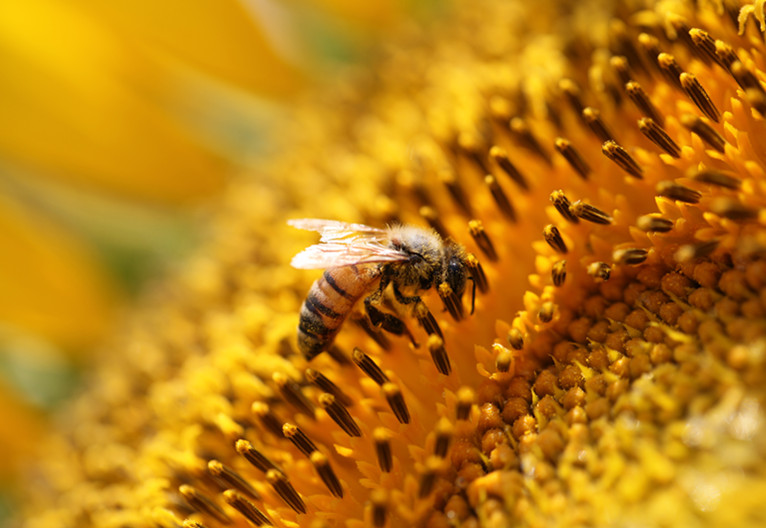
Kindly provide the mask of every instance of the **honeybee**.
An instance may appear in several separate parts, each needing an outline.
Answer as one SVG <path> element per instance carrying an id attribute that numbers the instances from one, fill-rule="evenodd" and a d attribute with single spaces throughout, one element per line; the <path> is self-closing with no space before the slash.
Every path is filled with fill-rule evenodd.
<path id="1" fill-rule="evenodd" d="M 380 310 L 377 306 L 383 298 L 384 291 L 391 283 L 395 300 L 404 305 L 416 306 L 422 301 L 418 293 L 445 284 L 439 291 L 448 291 L 459 307 L 468 280 L 472 280 L 466 261 L 466 252 L 462 246 L 452 241 L 445 241 L 434 230 L 405 225 L 396 225 L 383 229 L 357 224 L 318 219 L 295 219 L 287 221 L 290 226 L 321 233 L 320 243 L 309 247 L 296 255 L 290 264 L 297 269 L 325 269 L 324 273 L 311 287 L 301 309 L 298 330 L 298 346 L 308 360 L 329 347 L 355 304 L 365 295 L 364 303 L 370 322 L 375 326 L 397 335 L 407 332 L 405 324 L 398 317 Z"/>

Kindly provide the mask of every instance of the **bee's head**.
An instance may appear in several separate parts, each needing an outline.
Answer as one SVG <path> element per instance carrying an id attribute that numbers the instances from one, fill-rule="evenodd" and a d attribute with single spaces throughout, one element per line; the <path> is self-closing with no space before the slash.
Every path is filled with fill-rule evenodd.
<path id="1" fill-rule="evenodd" d="M 465 290 L 468 277 L 468 272 L 466 266 L 464 252 L 461 247 L 455 244 L 449 244 L 446 249 L 446 259 L 445 281 L 450 287 L 457 297 L 461 299 Z"/>

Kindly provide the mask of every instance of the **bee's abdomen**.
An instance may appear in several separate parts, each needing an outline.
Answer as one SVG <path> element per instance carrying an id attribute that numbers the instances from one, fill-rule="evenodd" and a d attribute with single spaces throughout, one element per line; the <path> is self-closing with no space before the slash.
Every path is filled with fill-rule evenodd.
<path id="1" fill-rule="evenodd" d="M 328 270 L 312 286 L 301 308 L 298 330 L 298 346 L 307 359 L 311 359 L 329 346 L 340 329 L 343 322 L 359 298 L 366 293 L 379 274 L 375 268 L 340 267 Z"/>

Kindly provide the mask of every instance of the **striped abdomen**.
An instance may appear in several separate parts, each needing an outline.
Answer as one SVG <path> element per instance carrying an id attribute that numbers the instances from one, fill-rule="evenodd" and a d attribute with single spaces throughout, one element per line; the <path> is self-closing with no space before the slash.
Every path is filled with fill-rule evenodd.
<path id="1" fill-rule="evenodd" d="M 332 342 L 345 319 L 359 299 L 372 288 L 373 283 L 379 278 L 380 272 L 377 266 L 351 266 L 328 269 L 312 286 L 301 308 L 298 330 L 298 346 L 308 360 L 326 349 Z"/>

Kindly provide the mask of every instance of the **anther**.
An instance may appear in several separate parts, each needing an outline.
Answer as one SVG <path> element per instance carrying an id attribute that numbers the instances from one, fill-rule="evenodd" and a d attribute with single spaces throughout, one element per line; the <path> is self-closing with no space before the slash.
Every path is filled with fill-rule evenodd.
<path id="1" fill-rule="evenodd" d="M 716 52 L 716 47 L 714 39 L 705 31 L 699 28 L 693 28 L 689 30 L 689 36 L 700 54 L 706 56 L 710 60 L 718 64 L 722 67 L 726 69 L 726 66 Z"/>
<path id="2" fill-rule="evenodd" d="M 436 209 L 430 206 L 423 206 L 419 208 L 419 213 L 422 218 L 426 220 L 430 227 L 436 231 L 444 238 L 449 238 L 449 233 L 441 220 Z"/>
<path id="3" fill-rule="evenodd" d="M 631 79 L 631 74 L 629 68 L 629 64 L 627 58 L 623 56 L 617 55 L 619 56 L 612 56 L 610 59 L 610 65 L 617 76 L 617 77 L 624 87 Z"/>
<path id="4" fill-rule="evenodd" d="M 503 171 L 507 175 L 520 187 L 525 191 L 529 189 L 528 183 L 524 177 L 510 160 L 506 150 L 498 146 L 492 146 L 489 152 L 490 157 Z"/>
<path id="5" fill-rule="evenodd" d="M 550 322 L 553 318 L 555 309 L 555 304 L 549 301 L 545 301 L 541 306 L 538 312 L 538 318 L 541 322 L 546 323 Z"/>
<path id="6" fill-rule="evenodd" d="M 334 395 L 329 393 L 324 393 L 319 396 L 319 402 L 333 421 L 337 424 L 351 437 L 360 437 L 362 433 L 358 425 L 344 405 L 340 403 Z"/>
<path id="7" fill-rule="evenodd" d="M 559 81 L 559 88 L 568 100 L 576 115 L 581 118 L 584 109 L 584 105 L 582 101 L 581 91 L 574 81 L 570 79 L 563 79 Z"/>
<path id="8" fill-rule="evenodd" d="M 444 342 L 442 338 L 436 335 L 430 335 L 427 342 L 427 346 L 437 370 L 444 375 L 449 375 L 451 372 L 451 365 L 449 357 L 444 346 Z"/>
<path id="9" fill-rule="evenodd" d="M 272 375 L 272 379 L 275 383 L 282 398 L 294 407 L 300 412 L 310 417 L 314 417 L 314 406 L 303 393 L 299 384 L 289 378 L 281 372 L 276 372 Z"/>
<path id="10" fill-rule="evenodd" d="M 555 190 L 550 194 L 549 199 L 560 214 L 567 220 L 572 223 L 578 223 L 579 219 L 570 212 L 570 202 L 562 190 Z"/>
<path id="11" fill-rule="evenodd" d="M 739 60 L 738 56 L 732 47 L 728 44 L 720 40 L 715 40 L 715 52 L 726 69 L 730 71 L 733 64 Z"/>
<path id="12" fill-rule="evenodd" d="M 259 499 L 260 497 L 257 491 L 241 476 L 231 468 L 223 464 L 217 460 L 210 460 L 208 463 L 208 469 L 211 474 L 219 479 L 226 484 L 226 487 L 233 487 L 243 492 L 254 499 Z"/>
<path id="13" fill-rule="evenodd" d="M 282 500 L 296 512 L 306 514 L 306 508 L 305 504 L 300 496 L 284 474 L 275 470 L 269 470 L 266 474 L 266 478 L 269 483 Z"/>
<path id="14" fill-rule="evenodd" d="M 284 437 L 290 440 L 307 458 L 313 451 L 317 450 L 317 447 L 299 427 L 293 424 L 285 423 L 282 428 Z"/>
<path id="15" fill-rule="evenodd" d="M 637 178 L 642 178 L 643 171 L 641 167 L 622 146 L 613 141 L 606 141 L 602 146 L 602 153 L 615 163 L 626 172 L 630 175 Z"/>
<path id="16" fill-rule="evenodd" d="M 641 216 L 637 220 L 637 227 L 645 232 L 656 232 L 663 233 L 668 232 L 673 229 L 674 224 L 671 220 L 651 214 Z"/>
<path id="17" fill-rule="evenodd" d="M 712 169 L 706 169 L 696 173 L 691 177 L 696 181 L 701 182 L 729 189 L 736 190 L 740 189 L 742 181 L 731 173 Z"/>
<path id="18" fill-rule="evenodd" d="M 568 252 L 568 249 L 565 242 L 558 229 L 554 224 L 548 224 L 543 231 L 543 235 L 545 240 L 556 252 L 564 254 Z"/>
<path id="19" fill-rule="evenodd" d="M 766 93 L 761 89 L 751 88 L 745 89 L 745 96 L 749 104 L 757 111 L 763 116 L 766 117 Z"/>
<path id="20" fill-rule="evenodd" d="M 560 137 L 555 139 L 555 149 L 561 154 L 580 177 L 587 180 L 591 170 L 585 161 L 569 140 Z"/>
<path id="21" fill-rule="evenodd" d="M 234 490 L 227 490 L 223 492 L 223 499 L 236 510 L 237 510 L 251 522 L 256 526 L 271 525 L 273 524 L 267 516 L 262 512 L 249 500 L 241 494 Z"/>
<path id="22" fill-rule="evenodd" d="M 715 214 L 721 217 L 736 221 L 740 221 L 753 220 L 757 218 L 759 214 L 758 210 L 746 206 L 734 198 L 728 197 L 717 197 L 710 202 L 710 210 Z"/>
<path id="23" fill-rule="evenodd" d="M 375 445 L 375 449 L 379 467 L 382 471 L 387 473 L 391 471 L 393 466 L 393 459 L 391 447 L 391 433 L 386 429 L 382 427 L 378 427 L 373 432 L 373 438 Z"/>
<path id="24" fill-rule="evenodd" d="M 306 379 L 324 392 L 331 394 L 337 402 L 346 407 L 353 406 L 353 400 L 347 395 L 333 382 L 320 372 L 310 368 L 307 368 L 305 372 Z"/>
<path id="25" fill-rule="evenodd" d="M 207 528 L 206 525 L 205 525 L 200 522 L 190 519 L 184 519 L 182 526 L 184 528 Z"/>
<path id="26" fill-rule="evenodd" d="M 391 346 L 391 342 L 388 338 L 378 327 L 374 327 L 369 321 L 369 317 L 352 317 L 353 321 L 374 341 L 384 350 L 390 350 Z"/>
<path id="27" fill-rule="evenodd" d="M 678 146 L 660 125 L 650 118 L 641 118 L 638 122 L 639 129 L 648 139 L 671 156 L 676 159 L 680 158 L 681 150 Z"/>
<path id="28" fill-rule="evenodd" d="M 469 420 L 471 409 L 476 402 L 476 396 L 473 390 L 468 387 L 462 387 L 457 391 L 456 414 L 456 420 Z"/>
<path id="29" fill-rule="evenodd" d="M 513 117 L 510 122 L 510 129 L 517 137 L 521 145 L 538 155 L 542 160 L 549 164 L 550 164 L 550 159 L 548 154 L 537 139 L 532 133 L 527 124 L 521 117 Z"/>
<path id="30" fill-rule="evenodd" d="M 605 123 L 601 117 L 600 113 L 597 109 L 590 107 L 586 107 L 582 112 L 582 117 L 584 121 L 589 127 L 595 136 L 602 142 L 615 139 L 611 131 L 607 128 Z"/>
<path id="31" fill-rule="evenodd" d="M 489 287 L 485 272 L 478 259 L 472 254 L 468 254 L 466 258 L 466 262 L 470 275 L 473 279 L 477 287 L 481 293 L 486 293 L 489 291 Z"/>
<path id="32" fill-rule="evenodd" d="M 691 262 L 700 258 L 706 257 L 712 253 L 719 245 L 720 241 L 716 239 L 713 239 L 708 241 L 692 244 L 683 245 L 678 249 L 674 255 L 675 260 L 679 263 Z"/>
<path id="33" fill-rule="evenodd" d="M 657 195 L 662 196 L 677 201 L 693 204 L 698 203 L 702 195 L 697 191 L 671 181 L 666 180 L 659 182 L 656 186 Z"/>
<path id="34" fill-rule="evenodd" d="M 495 357 L 495 367 L 498 372 L 505 373 L 509 372 L 514 360 L 513 352 L 507 348 L 496 342 L 492 347 L 496 354 Z"/>
<path id="35" fill-rule="evenodd" d="M 267 430 L 278 437 L 282 437 L 281 427 L 281 423 L 273 413 L 267 403 L 260 401 L 255 401 L 251 407 L 251 411 L 256 418 L 257 418 L 263 429 Z"/>
<path id="36" fill-rule="evenodd" d="M 640 47 L 652 65 L 659 67 L 658 60 L 658 56 L 660 55 L 659 40 L 655 37 L 646 33 L 640 33 L 637 38 Z"/>
<path id="37" fill-rule="evenodd" d="M 375 362 L 375 361 L 358 348 L 353 348 L 352 359 L 355 364 L 376 383 L 381 386 L 389 381 L 389 379 Z"/>
<path id="38" fill-rule="evenodd" d="M 725 149 L 725 139 L 709 124 L 703 118 L 685 113 L 680 119 L 681 124 L 686 128 L 701 138 L 703 142 L 720 153 L 724 153 Z"/>
<path id="39" fill-rule="evenodd" d="M 520 329 L 513 327 L 508 332 L 507 339 L 512 348 L 516 350 L 522 350 L 524 346 L 524 339 L 523 334 Z"/>
<path id="40" fill-rule="evenodd" d="M 449 285 L 448 283 L 444 282 L 437 287 L 437 291 L 446 309 L 450 314 L 457 322 L 463 318 L 463 306 L 461 300 Z"/>
<path id="41" fill-rule="evenodd" d="M 663 125 L 664 119 L 662 115 L 652 102 L 647 94 L 641 86 L 641 85 L 636 82 L 631 81 L 625 85 L 626 91 L 631 100 L 642 114 L 647 117 L 652 119 L 661 126 Z"/>
<path id="42" fill-rule="evenodd" d="M 451 171 L 447 170 L 442 170 L 439 175 L 442 182 L 446 187 L 449 193 L 457 205 L 466 216 L 472 216 L 472 211 L 469 198 L 468 197 L 459 183 L 455 174 Z"/>
<path id="43" fill-rule="evenodd" d="M 486 175 L 484 180 L 491 193 L 496 204 L 503 215 L 510 221 L 515 222 L 516 220 L 516 213 L 510 201 L 495 177 L 491 175 Z"/>
<path id="44" fill-rule="evenodd" d="M 433 490 L 433 488 L 438 476 L 444 465 L 444 461 L 437 457 L 431 456 L 426 461 L 424 470 L 420 477 L 418 496 L 421 499 L 429 495 Z"/>
<path id="45" fill-rule="evenodd" d="M 458 146 L 463 154 L 476 165 L 479 171 L 484 173 L 488 173 L 489 169 L 481 152 L 486 152 L 481 144 L 479 139 L 476 135 L 467 133 L 461 133 L 458 138 Z"/>
<path id="46" fill-rule="evenodd" d="M 470 234 L 481 251 L 492 261 L 497 261 L 498 256 L 492 243 L 487 234 L 481 221 L 477 220 L 470 220 L 468 224 Z"/>
<path id="47" fill-rule="evenodd" d="M 382 488 L 377 488 L 370 492 L 370 500 L 372 507 L 372 511 L 371 515 L 372 521 L 373 528 L 383 528 L 386 524 L 389 505 L 388 495 Z"/>
<path id="48" fill-rule="evenodd" d="M 555 263 L 552 267 L 551 272 L 552 279 L 554 286 L 559 287 L 563 285 L 565 281 L 566 277 L 566 260 L 560 260 Z"/>
<path id="49" fill-rule="evenodd" d="M 179 491 L 184 498 L 191 507 L 199 512 L 207 514 L 224 524 L 231 524 L 232 521 L 220 506 L 207 496 L 195 488 L 189 485 L 184 484 L 179 487 Z"/>
<path id="50" fill-rule="evenodd" d="M 739 61 L 735 61 L 730 65 L 731 74 L 743 90 L 747 91 L 749 89 L 755 89 L 762 92 L 764 91 L 757 77 L 749 70 L 745 67 L 743 63 Z"/>
<path id="51" fill-rule="evenodd" d="M 310 454 L 310 460 L 321 479 L 330 492 L 335 496 L 341 498 L 343 497 L 343 490 L 339 480 L 331 466 L 327 457 L 317 450 Z"/>
<path id="52" fill-rule="evenodd" d="M 664 53 L 660 53 L 657 57 L 657 63 L 669 82 L 674 86 L 678 88 L 683 88 L 681 84 L 680 77 L 683 71 L 672 54 Z"/>
<path id="53" fill-rule="evenodd" d="M 611 273 L 611 267 L 607 264 L 603 262 L 594 262 L 587 266 L 586 270 L 588 274 L 599 282 L 609 280 Z"/>
<path id="54" fill-rule="evenodd" d="M 447 419 L 443 417 L 437 422 L 435 431 L 436 433 L 434 447 L 434 455 L 440 458 L 446 457 L 454 432 L 454 425 Z"/>
<path id="55" fill-rule="evenodd" d="M 414 314 L 418 320 L 419 323 L 429 335 L 437 335 L 443 338 L 443 334 L 434 316 L 423 302 L 417 302 L 414 308 Z"/>
<path id="56" fill-rule="evenodd" d="M 281 471 L 274 463 L 254 447 L 252 445 L 249 441 L 242 439 L 238 439 L 235 445 L 235 448 L 239 454 L 245 458 L 248 462 L 261 471 L 265 473 L 271 470 Z"/>
<path id="57" fill-rule="evenodd" d="M 621 249 L 613 251 L 613 260 L 619 264 L 630 265 L 637 265 L 642 263 L 648 258 L 648 252 L 646 249 L 638 248 L 629 248 L 625 249 Z"/>
<path id="58" fill-rule="evenodd" d="M 580 199 L 570 205 L 570 212 L 574 215 L 583 220 L 593 223 L 605 225 L 611 224 L 613 220 L 610 215 L 594 206 L 583 202 Z"/>
<path id="59" fill-rule="evenodd" d="M 410 422 L 410 415 L 401 390 L 398 385 L 388 382 L 383 384 L 382 389 L 384 395 L 392 411 L 400 423 L 407 424 Z"/>
<path id="60" fill-rule="evenodd" d="M 706 116 L 715 122 L 718 122 L 720 118 L 720 113 L 695 75 L 685 72 L 680 74 L 680 81 L 683 88 L 689 97 Z"/>

